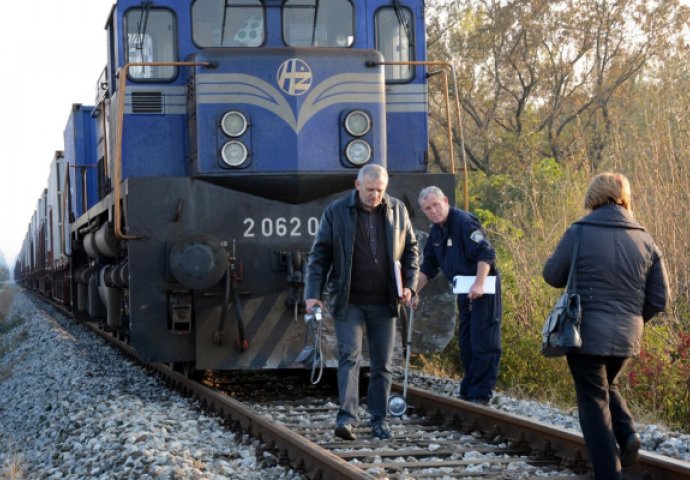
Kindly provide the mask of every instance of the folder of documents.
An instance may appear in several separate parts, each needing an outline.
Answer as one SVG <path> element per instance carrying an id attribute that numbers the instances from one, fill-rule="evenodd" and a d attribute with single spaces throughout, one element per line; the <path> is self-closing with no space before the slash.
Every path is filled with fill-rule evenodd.
<path id="1" fill-rule="evenodd" d="M 401 262 L 396 261 L 394 265 L 396 287 L 398 298 L 402 298 L 403 294 L 402 270 Z"/>
<path id="2" fill-rule="evenodd" d="M 470 288 L 474 283 L 476 279 L 476 276 L 462 276 L 458 275 L 453 278 L 453 294 L 467 294 Z M 496 294 L 496 276 L 487 276 L 484 282 L 484 294 Z"/>

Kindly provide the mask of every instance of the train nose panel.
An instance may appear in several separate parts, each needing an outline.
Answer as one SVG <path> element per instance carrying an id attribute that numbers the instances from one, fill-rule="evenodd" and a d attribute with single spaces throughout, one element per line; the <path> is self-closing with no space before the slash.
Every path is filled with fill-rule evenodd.
<path id="1" fill-rule="evenodd" d="M 215 65 L 214 69 L 200 68 L 193 72 L 194 89 L 188 103 L 190 114 L 190 160 L 191 174 L 196 177 L 230 177 L 246 173 L 281 174 L 288 172 L 351 172 L 358 166 L 348 161 L 344 153 L 348 144 L 354 140 L 367 143 L 372 153 L 372 162 L 385 164 L 386 160 L 386 141 L 385 80 L 382 66 L 370 67 L 382 58 L 377 50 L 356 50 L 348 51 L 329 49 L 269 49 L 258 51 L 251 49 L 207 49 L 195 55 L 195 60 Z M 356 137 L 346 131 L 343 119 L 353 111 L 365 111 L 373 128 Z M 231 147 L 247 153 L 242 161 L 232 165 L 222 161 L 219 152 Z M 229 113 L 234 118 L 246 118 L 246 128 L 236 129 L 223 128 L 223 120 Z"/>
<path id="2" fill-rule="evenodd" d="M 307 338 L 305 322 L 293 309 L 285 309 L 287 293 L 281 293 L 252 298 L 244 301 L 241 307 L 241 316 L 244 322 L 241 328 L 237 318 L 231 318 L 222 324 L 223 334 L 219 336 L 217 332 L 222 307 L 210 304 L 206 305 L 197 304 L 197 332 L 196 337 L 197 369 L 254 369 L 305 368 L 304 364 L 300 362 L 300 354 L 306 345 Z M 325 367 L 330 368 L 337 366 L 337 345 L 332 321 L 324 323 L 325 329 L 321 338 L 322 355 L 325 361 Z M 246 340 L 245 349 L 239 342 L 243 336 Z M 222 338 L 222 342 L 212 340 Z"/>

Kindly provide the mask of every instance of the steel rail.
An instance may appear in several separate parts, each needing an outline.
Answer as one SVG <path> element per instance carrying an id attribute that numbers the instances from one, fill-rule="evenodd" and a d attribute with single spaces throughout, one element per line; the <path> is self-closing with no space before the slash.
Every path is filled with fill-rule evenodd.
<path id="1" fill-rule="evenodd" d="M 180 374 L 161 364 L 155 364 L 151 366 L 180 384 L 183 388 L 208 405 L 212 405 L 216 413 L 223 417 L 240 423 L 242 430 L 263 442 L 270 442 L 280 451 L 287 455 L 292 465 L 304 471 L 307 477 L 337 480 L 356 479 L 376 479 L 359 468 L 352 465 L 340 457 L 295 433 L 283 426 L 266 419 L 242 403 L 211 389 L 199 383 L 191 381 Z"/>
<path id="2" fill-rule="evenodd" d="M 239 423 L 242 430 L 253 437 L 279 451 L 281 457 L 287 458 L 292 467 L 300 471 L 310 478 L 318 478 L 324 480 L 372 480 L 377 478 L 354 466 L 344 459 L 321 447 L 283 426 L 266 419 L 242 403 L 214 390 L 175 371 L 168 366 L 160 363 L 149 363 L 142 361 L 133 348 L 91 322 L 85 322 L 84 325 L 121 349 L 129 356 L 151 369 L 173 384 L 180 390 L 197 399 L 206 408 L 227 421 Z"/>
<path id="3" fill-rule="evenodd" d="M 455 418 L 464 424 L 475 425 L 486 430 L 501 434 L 514 441 L 525 441 L 535 451 L 551 451 L 556 456 L 562 459 L 566 465 L 576 465 L 587 461 L 588 457 L 583 437 L 580 433 L 547 424 L 534 419 L 515 415 L 488 407 L 433 393 L 415 388 L 408 387 L 407 396 L 410 403 L 415 409 L 430 413 L 437 412 L 446 417 Z M 690 478 L 690 463 L 641 450 L 639 462 L 623 470 L 625 480 L 686 480 Z M 401 391 L 401 384 L 394 384 L 393 391 Z"/>

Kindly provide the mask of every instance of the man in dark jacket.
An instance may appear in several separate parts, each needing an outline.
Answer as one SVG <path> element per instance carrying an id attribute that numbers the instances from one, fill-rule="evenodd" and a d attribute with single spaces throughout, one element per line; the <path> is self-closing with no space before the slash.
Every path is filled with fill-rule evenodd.
<path id="1" fill-rule="evenodd" d="M 386 440 L 392 435 L 385 422 L 392 377 L 391 369 L 399 302 L 409 303 L 417 284 L 418 256 L 417 241 L 405 206 L 402 202 L 385 194 L 389 177 L 383 167 L 374 164 L 365 166 L 359 171 L 355 184 L 355 190 L 349 195 L 332 203 L 325 209 L 309 256 L 304 296 L 307 310 L 311 312 L 315 306 L 322 307 L 322 293 L 328 293 L 330 311 L 334 319 L 339 354 L 338 377 L 340 407 L 337 415 L 335 433 L 338 437 L 349 440 L 356 439 L 354 428 L 358 420 L 359 370 L 363 336 L 366 328 L 368 342 L 371 374 L 368 388 L 367 401 L 373 436 Z"/>
<path id="2" fill-rule="evenodd" d="M 615 380 L 631 357 L 639 354 L 644 323 L 666 308 L 669 295 L 668 282 L 661 254 L 650 235 L 632 216 L 630 186 L 626 177 L 616 173 L 603 173 L 593 177 L 585 197 L 585 207 L 593 211 L 578 221 L 565 232 L 556 249 L 544 265 L 543 278 L 554 287 L 561 288 L 566 285 L 572 259 L 574 241 L 579 228 L 580 244 L 575 266 L 576 292 L 580 294 L 582 311 L 581 329 L 582 347 L 568 354 L 567 360 L 575 385 L 581 426 L 596 479 L 611 480 L 621 479 L 621 468 L 635 463 L 639 456 L 640 440 L 625 401 L 617 390 Z"/>
<path id="3" fill-rule="evenodd" d="M 496 266 L 496 253 L 478 219 L 470 213 L 450 206 L 448 199 L 438 187 L 430 186 L 420 191 L 419 206 L 433 225 L 424 248 L 418 291 L 441 270 L 451 283 L 455 276 L 472 276 L 476 277 L 468 292 L 458 295 L 457 302 L 459 313 L 459 341 L 461 358 L 465 371 L 460 386 L 460 398 L 477 403 L 488 404 L 497 380 L 501 351 L 501 323 L 502 311 L 500 279 Z M 495 276 L 495 294 L 485 294 L 485 283 L 489 275 Z"/>

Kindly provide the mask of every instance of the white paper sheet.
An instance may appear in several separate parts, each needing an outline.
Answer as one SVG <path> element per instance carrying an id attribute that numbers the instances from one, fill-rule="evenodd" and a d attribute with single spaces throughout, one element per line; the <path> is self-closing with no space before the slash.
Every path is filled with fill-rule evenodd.
<path id="1" fill-rule="evenodd" d="M 476 276 L 461 276 L 459 275 L 454 277 L 453 282 L 453 294 L 467 294 L 470 288 L 474 283 L 476 279 Z M 496 276 L 487 276 L 484 282 L 484 294 L 495 294 L 496 288 Z"/>

